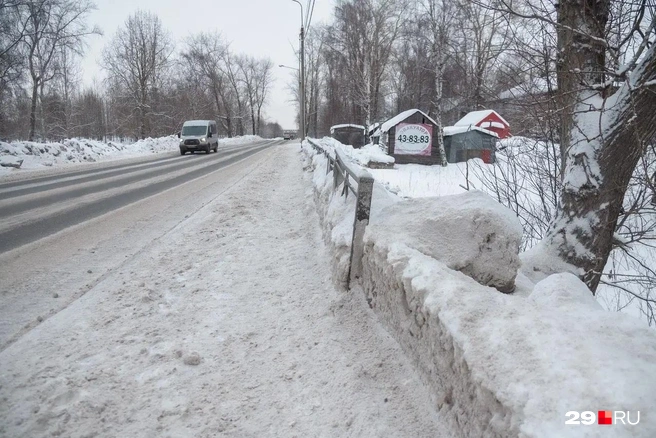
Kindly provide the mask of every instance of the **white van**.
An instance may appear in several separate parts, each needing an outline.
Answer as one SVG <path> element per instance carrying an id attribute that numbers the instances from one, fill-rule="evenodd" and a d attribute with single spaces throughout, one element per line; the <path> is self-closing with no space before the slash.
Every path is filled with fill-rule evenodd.
<path id="1" fill-rule="evenodd" d="M 180 132 L 178 134 L 180 141 L 179 146 L 181 155 L 185 155 L 186 152 L 203 151 L 208 154 L 213 150 L 217 153 L 218 147 L 217 126 L 215 121 L 209 120 L 192 120 L 190 121 L 185 121 Z"/>

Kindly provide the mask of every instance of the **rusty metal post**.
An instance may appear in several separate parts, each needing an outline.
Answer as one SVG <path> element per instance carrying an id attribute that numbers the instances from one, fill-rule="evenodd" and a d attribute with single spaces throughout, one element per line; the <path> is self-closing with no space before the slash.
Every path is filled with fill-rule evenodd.
<path id="1" fill-rule="evenodd" d="M 362 261 L 364 246 L 363 239 L 366 227 L 369 222 L 374 179 L 370 177 L 360 177 L 358 184 L 355 215 L 351 248 L 350 266 L 347 281 L 347 288 L 350 288 L 350 282 L 355 279 L 361 277 L 362 267 Z"/>
<path id="2" fill-rule="evenodd" d="M 342 164 L 337 156 L 336 156 L 334 161 L 333 164 L 333 189 L 335 190 L 342 182 L 344 178 L 343 174 L 344 170 L 342 166 Z"/>

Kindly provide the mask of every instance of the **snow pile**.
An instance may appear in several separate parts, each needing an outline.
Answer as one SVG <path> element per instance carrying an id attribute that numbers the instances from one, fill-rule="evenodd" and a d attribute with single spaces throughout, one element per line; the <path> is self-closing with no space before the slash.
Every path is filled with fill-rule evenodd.
<path id="1" fill-rule="evenodd" d="M 245 136 L 240 136 L 228 138 L 219 138 L 219 145 L 239 145 L 252 143 L 256 141 L 260 141 L 264 139 L 257 135 L 243 135 Z M 282 140 L 279 137 L 278 140 Z"/>
<path id="2" fill-rule="evenodd" d="M 547 308 L 556 308 L 565 311 L 577 311 L 580 306 L 586 306 L 591 309 L 603 310 L 585 284 L 575 275 L 568 273 L 560 273 L 558 274 L 553 274 L 536 284 L 529 298 L 536 303 Z"/>
<path id="3" fill-rule="evenodd" d="M 328 162 L 325 156 L 314 151 L 307 143 L 303 143 L 304 169 L 313 171 L 313 182 L 314 196 L 320 220 L 322 224 L 323 237 L 334 258 L 332 266 L 333 278 L 336 284 L 342 288 L 346 288 L 350 257 L 353 223 L 353 216 L 347 213 L 355 210 L 355 196 L 350 196 L 346 199 L 333 189 L 333 172 L 326 173 Z"/>
<path id="4" fill-rule="evenodd" d="M 430 388 L 441 416 L 454 424 L 464 436 L 597 437 L 656 437 L 656 417 L 648 413 L 656 411 L 656 333 L 628 315 L 601 310 L 578 277 L 570 274 L 534 277 L 535 285 L 523 275 L 524 294 L 504 294 L 491 287 L 482 285 L 449 266 L 471 242 L 470 231 L 454 231 L 454 240 L 439 227 L 440 212 L 424 207 L 435 199 L 404 201 L 383 195 L 380 184 L 374 184 L 371 220 L 366 233 L 360 285 L 368 302 L 417 366 Z M 346 207 L 342 198 L 332 192 L 332 174 L 326 175 L 324 158 L 305 148 L 313 161 L 316 202 L 321 216 L 329 219 L 322 221 L 324 236 L 349 242 L 354 207 Z M 637 412 L 641 413 L 639 425 L 566 425 L 568 411 L 630 411 L 634 422 Z M 455 197 L 438 199 L 449 209 L 442 214 L 454 222 L 461 212 L 459 227 L 473 218 L 464 214 L 482 193 L 465 195 L 459 209 Z M 516 222 L 508 221 L 509 236 L 519 233 Z M 336 253 L 336 263 L 346 264 L 343 251 Z M 435 226 L 421 225 L 433 221 Z"/>
<path id="5" fill-rule="evenodd" d="M 159 138 L 147 138 L 134 143 L 106 142 L 88 139 L 69 139 L 58 142 L 44 142 L 17 141 L 9 143 L 0 141 L 0 173 L 9 172 L 20 163 L 20 169 L 32 169 L 65 165 L 77 163 L 91 162 L 140 156 L 150 154 L 177 151 L 180 141 L 177 136 L 173 135 Z M 240 145 L 262 140 L 259 136 L 248 135 L 239 137 L 220 139 L 219 145 Z"/>
<path id="6" fill-rule="evenodd" d="M 342 149 L 352 160 L 361 165 L 367 167 L 373 166 L 377 163 L 394 164 L 395 159 L 383 152 L 379 145 L 368 144 L 360 148 L 354 148 L 349 145 L 344 145 Z"/>
<path id="7" fill-rule="evenodd" d="M 342 288 L 346 287 L 349 268 L 355 209 L 355 197 L 350 191 L 347 197 L 341 194 L 341 186 L 338 191 L 334 189 L 333 172 L 326 173 L 328 162 L 326 157 L 313 149 L 308 142 L 303 142 L 303 149 L 304 168 L 313 172 L 313 186 L 315 203 L 322 226 L 323 237 L 333 256 L 333 279 L 337 286 Z M 370 217 L 379 217 L 382 210 L 399 201 L 399 199 L 392 196 L 379 184 L 374 184 L 373 193 L 376 203 L 372 203 Z M 321 142 L 323 147 L 330 150 L 333 139 L 326 136 Z"/>
<path id="8" fill-rule="evenodd" d="M 482 192 L 474 191 L 464 194 L 442 197 L 409 200 L 397 203 L 385 209 L 368 228 L 368 241 L 398 241 L 446 264 L 450 268 L 464 273 L 482 284 L 492 286 L 504 292 L 511 292 L 516 287 L 514 283 L 520 263 L 518 254 L 522 236 L 522 228 L 514 214 Z"/>
<path id="9" fill-rule="evenodd" d="M 355 163 L 365 167 L 375 166 L 376 163 L 382 163 L 388 165 L 392 165 L 395 161 L 395 159 L 384 152 L 379 145 L 369 144 L 365 145 L 361 148 L 354 148 L 350 145 L 345 145 L 331 137 L 324 137 L 321 141 L 323 146 L 328 148 L 330 150 L 339 149 Z"/>
<path id="10" fill-rule="evenodd" d="M 155 139 L 149 138 L 130 144 L 115 142 L 105 142 L 87 139 L 69 139 L 58 142 L 50 142 L 44 143 L 24 141 L 18 141 L 10 143 L 0 142 L 0 163 L 6 163 L 18 160 L 24 160 L 20 169 L 32 169 L 42 167 L 48 167 L 74 163 L 93 162 L 108 158 L 124 158 L 142 155 L 149 153 L 158 153 L 176 150 L 180 140 L 174 136 L 169 136 Z M 9 170 L 4 167 L 2 169 Z"/>
<path id="11" fill-rule="evenodd" d="M 656 409 L 653 393 L 656 389 L 656 333 L 626 315 L 601 311 L 592 304 L 580 302 L 582 285 L 576 277 L 568 275 L 550 277 L 538 287 L 531 299 L 498 293 L 449 268 L 442 263 L 392 239 L 374 241 L 370 236 L 365 245 L 362 285 L 368 300 L 410 357 L 414 359 L 434 394 L 439 412 L 461 426 L 462 436 L 483 436 L 582 437 L 653 436 L 656 426 L 653 416 L 644 415 Z M 616 425 L 611 428 L 595 425 L 590 427 L 565 425 L 567 411 L 621 410 L 642 413 L 640 426 Z"/>

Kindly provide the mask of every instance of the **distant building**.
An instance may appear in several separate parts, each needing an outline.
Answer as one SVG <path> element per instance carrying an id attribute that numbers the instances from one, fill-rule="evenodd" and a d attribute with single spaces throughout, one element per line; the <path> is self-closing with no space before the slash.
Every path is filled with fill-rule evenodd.
<path id="1" fill-rule="evenodd" d="M 549 80 L 542 78 L 534 78 L 518 85 L 501 93 L 494 99 L 486 102 L 487 106 L 496 109 L 513 126 L 513 135 L 550 139 L 558 141 L 560 122 L 559 116 L 561 112 L 556 99 L 556 78 Z"/>
<path id="2" fill-rule="evenodd" d="M 495 162 L 495 156 L 496 144 L 498 137 L 496 133 L 488 130 L 471 125 L 466 126 L 458 126 L 444 127 L 444 145 L 448 163 L 465 162 L 472 158 L 480 158 L 486 163 L 490 164 Z"/>
<path id="3" fill-rule="evenodd" d="M 478 127 L 495 133 L 497 137 L 503 139 L 511 136 L 509 123 L 495 111 L 489 109 L 487 110 L 483 110 L 471 112 L 466 115 L 454 124 L 455 127 Z"/>
<path id="4" fill-rule="evenodd" d="M 379 142 L 387 147 L 388 154 L 394 157 L 397 164 L 415 163 L 420 164 L 440 164 L 441 162 L 438 146 L 437 135 L 441 135 L 437 130 L 437 124 L 433 119 L 418 109 L 412 109 L 403 112 L 382 124 L 373 136 L 379 138 Z"/>
<path id="5" fill-rule="evenodd" d="M 355 148 L 359 148 L 365 145 L 366 140 L 365 135 L 365 127 L 361 125 L 351 124 L 338 124 L 340 125 L 335 125 L 330 128 L 331 137 L 346 145 L 350 145 Z"/>

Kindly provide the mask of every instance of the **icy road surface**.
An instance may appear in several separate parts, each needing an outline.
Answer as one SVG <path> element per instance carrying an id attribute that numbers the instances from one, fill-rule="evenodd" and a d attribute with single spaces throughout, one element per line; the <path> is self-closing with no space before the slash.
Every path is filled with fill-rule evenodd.
<path id="1" fill-rule="evenodd" d="M 1 320 L 4 328 L 0 354 L 0 437 L 220 437 L 447 437 L 455 435 L 442 424 L 423 385 L 397 345 L 380 326 L 360 295 L 336 291 L 330 280 L 329 255 L 324 248 L 309 182 L 302 169 L 298 142 L 269 148 L 227 167 L 0 256 Z"/>

